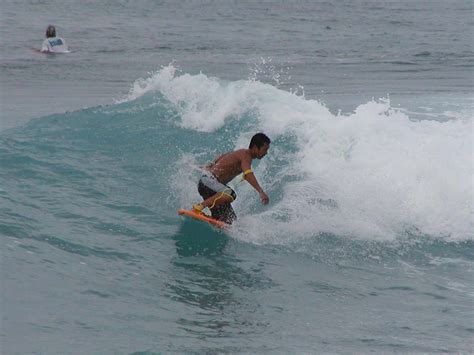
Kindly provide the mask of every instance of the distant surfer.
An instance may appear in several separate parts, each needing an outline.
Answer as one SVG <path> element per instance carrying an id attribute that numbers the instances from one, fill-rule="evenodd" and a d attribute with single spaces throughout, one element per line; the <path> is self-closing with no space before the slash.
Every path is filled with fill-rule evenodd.
<path id="1" fill-rule="evenodd" d="M 41 52 L 48 53 L 69 53 L 68 48 L 64 39 L 56 36 L 56 31 L 55 26 L 49 25 L 46 30 L 46 38 L 43 42 Z"/>
<path id="2" fill-rule="evenodd" d="M 223 154 L 218 157 L 212 162 L 205 166 L 203 174 L 198 183 L 198 190 L 204 201 L 200 203 L 193 205 L 193 210 L 197 213 L 202 213 L 203 209 L 207 207 L 211 210 L 212 217 L 216 219 L 230 224 L 236 219 L 236 215 L 230 203 L 236 199 L 236 192 L 227 185 L 233 178 L 242 173 L 242 179 L 250 183 L 259 194 L 262 203 L 266 205 L 269 201 L 269 197 L 260 186 L 251 168 L 252 159 L 261 159 L 267 154 L 271 141 L 264 133 L 257 133 L 251 139 L 248 149 L 241 149 Z"/>

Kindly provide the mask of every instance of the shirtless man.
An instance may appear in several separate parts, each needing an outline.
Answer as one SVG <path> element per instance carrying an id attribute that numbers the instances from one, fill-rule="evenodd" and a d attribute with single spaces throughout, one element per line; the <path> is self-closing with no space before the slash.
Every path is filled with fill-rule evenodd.
<path id="1" fill-rule="evenodd" d="M 242 149 L 226 153 L 220 156 L 206 166 L 202 176 L 198 184 L 198 191 L 204 200 L 202 203 L 193 205 L 193 211 L 200 213 L 206 207 L 211 210 L 212 217 L 230 224 L 237 218 L 230 204 L 236 199 L 236 194 L 231 188 L 226 185 L 228 183 L 239 174 L 243 173 L 243 178 L 251 184 L 259 194 L 263 204 L 267 204 L 269 200 L 268 196 L 260 186 L 251 168 L 251 163 L 253 159 L 262 159 L 267 153 L 271 141 L 264 133 L 257 133 L 252 137 L 248 149 Z"/>

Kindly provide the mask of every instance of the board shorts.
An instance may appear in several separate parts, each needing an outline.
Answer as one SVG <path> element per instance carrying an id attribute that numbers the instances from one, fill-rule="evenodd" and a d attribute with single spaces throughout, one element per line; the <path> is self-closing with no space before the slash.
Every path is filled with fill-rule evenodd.
<path id="1" fill-rule="evenodd" d="M 235 191 L 228 186 L 218 181 L 216 177 L 209 172 L 205 172 L 201 177 L 198 184 L 198 191 L 204 200 L 218 193 L 222 192 L 229 195 L 233 197 L 234 201 L 236 199 L 236 195 Z M 226 202 L 218 205 L 211 209 L 211 213 L 212 217 L 220 221 L 231 224 L 237 217 L 232 207 L 230 202 Z"/>

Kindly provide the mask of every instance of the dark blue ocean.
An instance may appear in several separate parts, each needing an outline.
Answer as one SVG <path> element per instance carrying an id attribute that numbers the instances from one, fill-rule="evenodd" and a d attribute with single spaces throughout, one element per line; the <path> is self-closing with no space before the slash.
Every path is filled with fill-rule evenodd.
<path id="1" fill-rule="evenodd" d="M 473 147 L 474 79 L 473 2 L 468 0 L 438 1 L 102 1 L 2 0 L 0 15 L 0 95 L 0 198 L 1 292 L 0 353 L 5 354 L 319 353 L 473 353 L 474 332 L 474 172 Z M 268 155 L 252 167 L 271 200 L 265 207 L 249 184 L 239 183 L 234 207 L 239 219 L 227 233 L 177 215 L 176 211 L 200 200 L 196 187 L 202 165 L 224 151 L 246 147 L 251 136 L 263 130 L 273 141 Z M 48 55 L 38 53 L 47 25 L 52 23 L 71 49 L 70 54 Z"/>

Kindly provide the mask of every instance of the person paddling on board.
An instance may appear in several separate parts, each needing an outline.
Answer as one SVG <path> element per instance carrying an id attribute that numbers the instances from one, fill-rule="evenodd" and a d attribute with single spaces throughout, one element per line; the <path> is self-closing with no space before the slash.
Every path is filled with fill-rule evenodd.
<path id="1" fill-rule="evenodd" d="M 269 197 L 260 186 L 251 168 L 252 159 L 262 159 L 267 153 L 271 141 L 264 133 L 257 133 L 251 139 L 248 149 L 241 149 L 223 154 L 218 157 L 204 168 L 204 172 L 198 183 L 198 191 L 205 201 L 193 205 L 193 211 L 197 213 L 202 213 L 203 209 L 207 207 L 211 210 L 212 217 L 216 219 L 230 224 L 236 219 L 236 215 L 230 203 L 236 199 L 236 193 L 226 184 L 242 172 L 242 179 L 248 181 L 260 195 L 261 202 L 266 205 L 269 201 Z"/>
<path id="2" fill-rule="evenodd" d="M 46 30 L 46 38 L 43 42 L 41 52 L 50 53 L 69 53 L 68 48 L 64 39 L 60 37 L 56 37 L 56 31 L 55 26 L 49 25 Z"/>

